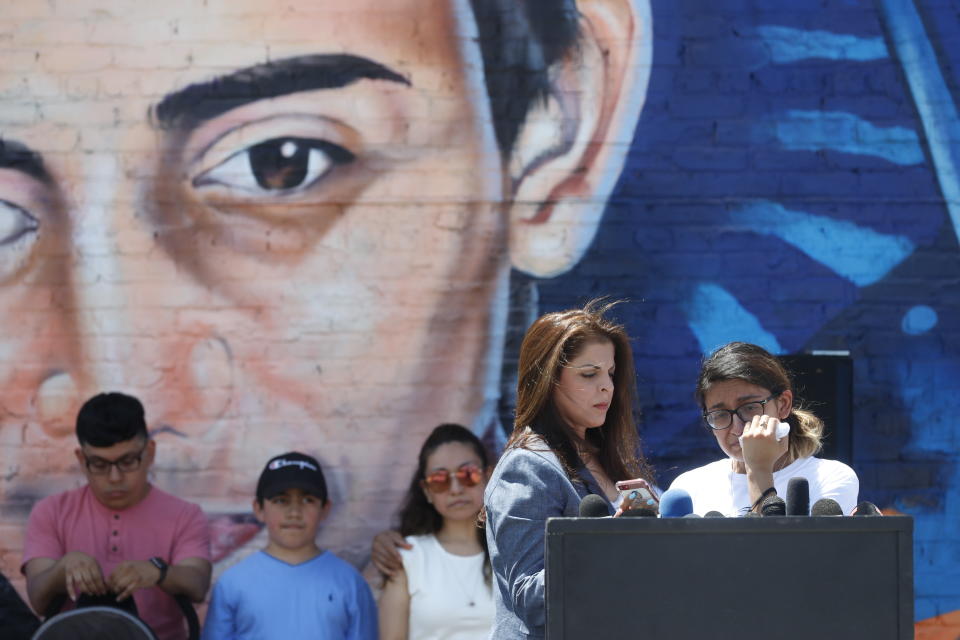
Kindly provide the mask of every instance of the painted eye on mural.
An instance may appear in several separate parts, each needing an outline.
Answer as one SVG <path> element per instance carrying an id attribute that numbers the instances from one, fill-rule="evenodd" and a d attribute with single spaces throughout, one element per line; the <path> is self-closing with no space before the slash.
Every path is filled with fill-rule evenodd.
<path id="1" fill-rule="evenodd" d="M 22 208 L 5 200 L 0 200 L 0 249 L 16 244 L 21 239 L 26 235 L 34 233 L 39 229 L 39 221 Z"/>
<path id="2" fill-rule="evenodd" d="M 339 146 L 323 140 L 293 137 L 285 137 L 268 140 L 252 146 L 232 155 L 216 166 L 193 179 L 194 187 L 217 185 L 253 192 L 269 192 L 279 194 L 299 191 L 309 187 L 321 179 L 337 166 L 350 163 L 355 159 L 354 154 Z"/>
<path id="3" fill-rule="evenodd" d="M 6 274 L 16 269 L 32 244 L 32 240 L 39 229 L 39 224 L 38 220 L 21 207 L 4 200 L 0 200 L 0 275 Z"/>

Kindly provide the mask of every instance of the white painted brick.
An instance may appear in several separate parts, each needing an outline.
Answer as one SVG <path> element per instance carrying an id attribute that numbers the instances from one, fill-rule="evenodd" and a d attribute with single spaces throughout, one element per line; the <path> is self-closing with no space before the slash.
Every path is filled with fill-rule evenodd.
<path id="1" fill-rule="evenodd" d="M 0 37 L 0 58 L 3 62 L 3 69 L 5 74 L 13 74 L 31 71 L 35 68 L 38 54 L 35 50 L 29 49 L 15 48 L 7 44 L 5 40 Z M 4 27 L 0 25 L 0 31 Z"/>
<path id="2" fill-rule="evenodd" d="M 89 71 L 99 71 L 107 68 L 113 63 L 113 54 L 110 49 L 93 47 L 70 45 L 58 46 L 52 54 L 41 53 L 37 63 L 41 69 L 52 74 L 60 74 Z"/>
<path id="3" fill-rule="evenodd" d="M 37 102 L 31 99 L 25 100 L 10 100 L 4 99 L 0 107 L 0 127 L 5 128 L 12 128 L 23 127 L 34 122 L 39 118 L 40 114 L 39 106 Z"/>
<path id="4" fill-rule="evenodd" d="M 28 48 L 40 46 L 49 46 L 52 42 L 59 46 L 70 45 L 84 45 L 89 43 L 92 30 L 91 24 L 85 20 L 65 20 L 61 18 L 48 18 L 46 19 L 33 19 L 20 21 L 12 35 L 11 42 L 16 46 Z"/>
<path id="5" fill-rule="evenodd" d="M 199 46 L 193 45 L 190 52 L 190 66 L 196 69 L 207 70 L 212 74 L 219 74 L 237 69 L 239 61 L 244 61 L 244 65 L 268 61 L 268 51 L 265 43 L 258 41 L 252 41 L 245 43 L 234 43 Z"/>
<path id="6" fill-rule="evenodd" d="M 156 46 L 128 47 L 111 47 L 115 54 L 113 61 L 115 68 L 127 70 L 141 70 L 151 73 L 155 73 L 159 70 L 184 69 L 192 65 L 191 58 L 193 51 L 193 45 L 173 42 L 163 45 L 163 55 L 159 55 Z"/>

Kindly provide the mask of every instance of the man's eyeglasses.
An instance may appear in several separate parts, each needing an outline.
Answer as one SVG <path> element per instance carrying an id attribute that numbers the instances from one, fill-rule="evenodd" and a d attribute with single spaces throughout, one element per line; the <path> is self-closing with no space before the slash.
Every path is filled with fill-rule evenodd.
<path id="1" fill-rule="evenodd" d="M 462 466 L 452 473 L 446 469 L 437 470 L 432 472 L 425 477 L 425 483 L 428 489 L 434 493 L 443 493 L 450 490 L 453 477 L 464 487 L 473 487 L 480 483 L 483 475 L 483 470 L 479 467 L 473 464 L 467 464 Z"/>
<path id="2" fill-rule="evenodd" d="M 733 415 L 735 414 L 740 418 L 743 423 L 749 422 L 756 416 L 762 415 L 765 408 L 765 404 L 780 394 L 774 394 L 761 401 L 753 401 L 745 403 L 739 406 L 732 411 L 724 409 L 715 410 L 703 413 L 703 417 L 708 427 L 714 430 L 723 430 L 729 428 L 732 424 Z"/>
<path id="3" fill-rule="evenodd" d="M 147 444 L 138 452 L 125 455 L 116 460 L 112 461 L 95 456 L 89 457 L 84 453 L 85 464 L 88 471 L 94 475 L 105 475 L 109 474 L 111 467 L 115 466 L 119 471 L 123 473 L 135 471 L 140 467 Z"/>

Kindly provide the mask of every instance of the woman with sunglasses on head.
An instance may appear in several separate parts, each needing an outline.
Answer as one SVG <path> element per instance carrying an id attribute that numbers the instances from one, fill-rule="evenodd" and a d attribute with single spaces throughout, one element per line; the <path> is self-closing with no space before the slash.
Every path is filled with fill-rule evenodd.
<path id="1" fill-rule="evenodd" d="M 516 414 L 513 432 L 491 478 L 484 496 L 487 537 L 493 571 L 497 614 L 492 639 L 543 638 L 545 633 L 544 568 L 546 519 L 558 516 L 578 516 L 580 501 L 590 493 L 605 498 L 611 516 L 620 502 L 616 481 L 651 476 L 641 453 L 634 417 L 635 401 L 635 372 L 628 338 L 623 327 L 604 317 L 611 306 L 592 303 L 583 308 L 547 314 L 536 320 L 526 333 L 520 349 Z"/>
<path id="2" fill-rule="evenodd" d="M 443 424 L 435 428 L 423 444 L 418 459 L 418 465 L 400 512 L 400 532 L 405 538 L 408 548 L 399 550 L 403 566 L 386 578 L 379 604 L 381 640 L 485 640 L 489 634 L 494 612 L 489 559 L 484 533 L 477 520 L 489 471 L 487 452 L 480 440 L 465 427 L 454 424 Z"/>
<path id="3" fill-rule="evenodd" d="M 839 504 L 844 514 L 850 514 L 857 502 L 859 482 L 853 470 L 842 462 L 812 457 L 821 449 L 823 422 L 812 413 L 796 406 L 789 374 L 777 358 L 759 346 L 741 342 L 732 342 L 717 349 L 702 365 L 695 394 L 705 422 L 728 458 L 683 473 L 671 484 L 671 489 L 683 489 L 691 495 L 695 514 L 717 511 L 731 517 L 758 510 L 763 500 L 774 494 L 785 496 L 790 478 L 802 477 L 808 480 L 810 505 L 822 498 L 831 498 Z M 781 421 L 789 425 L 789 435 L 778 439 L 776 430 Z"/>

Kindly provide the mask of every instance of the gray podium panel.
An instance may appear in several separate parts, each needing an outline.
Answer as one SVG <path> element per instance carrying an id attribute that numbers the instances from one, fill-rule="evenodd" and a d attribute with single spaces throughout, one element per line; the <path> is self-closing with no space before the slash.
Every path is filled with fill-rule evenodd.
<path id="1" fill-rule="evenodd" d="M 775 518 L 553 518 L 546 525 L 546 624 L 548 640 L 584 640 L 588 639 L 701 640 L 732 638 L 739 640 L 852 640 L 904 640 L 913 638 L 913 582 L 912 517 L 779 517 Z"/>

